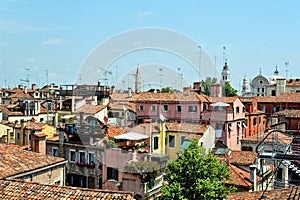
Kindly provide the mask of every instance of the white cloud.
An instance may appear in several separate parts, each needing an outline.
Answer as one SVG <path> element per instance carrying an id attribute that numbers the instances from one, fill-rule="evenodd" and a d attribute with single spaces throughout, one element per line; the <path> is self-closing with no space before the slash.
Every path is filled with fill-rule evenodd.
<path id="1" fill-rule="evenodd" d="M 43 45 L 60 45 L 69 43 L 69 40 L 68 40 L 64 38 L 51 38 L 47 39 L 43 41 L 42 42 Z"/>
<path id="2" fill-rule="evenodd" d="M 35 59 L 31 58 L 29 58 L 26 60 L 30 63 L 35 63 Z"/>
<path id="3" fill-rule="evenodd" d="M 25 24 L 20 22 L 14 21 L 10 21 L 0 20 L 0 33 L 7 34 L 21 34 L 27 32 L 31 32 L 42 31 L 44 30 L 37 27 Z"/>
<path id="4" fill-rule="evenodd" d="M 153 13 L 151 11 L 147 10 L 136 10 L 136 12 L 135 10 L 133 14 L 132 14 L 135 18 L 140 19 L 140 20 L 152 15 Z"/>

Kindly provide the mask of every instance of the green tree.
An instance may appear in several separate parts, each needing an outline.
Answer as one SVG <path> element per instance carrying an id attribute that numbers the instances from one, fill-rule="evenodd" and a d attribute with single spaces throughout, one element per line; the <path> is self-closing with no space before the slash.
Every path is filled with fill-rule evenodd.
<path id="1" fill-rule="evenodd" d="M 233 96 L 237 96 L 237 90 L 233 88 L 230 84 L 231 83 L 225 82 L 223 85 L 224 90 L 222 91 L 224 92 L 223 96 L 231 97 Z"/>
<path id="2" fill-rule="evenodd" d="M 173 88 L 169 87 L 164 87 L 166 88 L 162 88 L 161 91 L 163 93 L 170 92 L 174 92 Z"/>
<path id="3" fill-rule="evenodd" d="M 187 200 L 210 199 L 224 199 L 233 188 L 225 186 L 224 180 L 229 180 L 229 174 L 228 169 L 226 163 L 222 163 L 214 156 L 210 153 L 205 155 L 205 150 L 203 147 L 199 147 L 196 140 L 193 140 L 190 144 L 187 150 L 182 153 L 177 160 L 171 161 L 165 170 L 165 174 L 164 179 L 166 182 L 161 189 L 161 195 L 160 199 L 169 200 L 177 199 L 180 200 Z"/>
<path id="4" fill-rule="evenodd" d="M 210 96 L 210 86 L 218 81 L 217 80 L 216 78 L 207 77 L 205 81 L 203 80 L 201 81 L 201 85 L 203 89 L 202 93 L 208 96 Z"/>

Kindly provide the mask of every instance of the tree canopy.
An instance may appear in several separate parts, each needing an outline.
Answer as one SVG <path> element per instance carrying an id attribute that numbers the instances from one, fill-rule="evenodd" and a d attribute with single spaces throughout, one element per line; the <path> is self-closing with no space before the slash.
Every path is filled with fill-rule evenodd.
<path id="1" fill-rule="evenodd" d="M 177 160 L 171 161 L 165 170 L 165 174 L 164 179 L 167 182 L 162 186 L 160 199 L 169 200 L 177 199 L 180 200 L 187 200 L 210 199 L 221 199 L 225 198 L 232 189 L 231 187 L 226 187 L 224 180 L 229 180 L 229 174 L 228 169 L 226 163 L 222 163 L 214 156 L 210 153 L 205 155 L 205 150 L 203 147 L 199 147 L 197 141 L 193 140 L 190 144 L 187 150 L 182 153 Z"/>
<path id="2" fill-rule="evenodd" d="M 224 90 L 222 91 L 226 93 L 224 94 L 222 95 L 224 96 L 230 97 L 234 96 L 237 96 L 237 90 L 233 88 L 230 84 L 230 83 L 227 82 L 223 84 L 223 85 Z"/>
<path id="3" fill-rule="evenodd" d="M 203 89 L 202 93 L 208 96 L 210 96 L 210 89 L 211 85 L 217 82 L 217 79 L 215 78 L 207 77 L 205 81 L 203 80 L 201 81 L 201 85 Z"/>

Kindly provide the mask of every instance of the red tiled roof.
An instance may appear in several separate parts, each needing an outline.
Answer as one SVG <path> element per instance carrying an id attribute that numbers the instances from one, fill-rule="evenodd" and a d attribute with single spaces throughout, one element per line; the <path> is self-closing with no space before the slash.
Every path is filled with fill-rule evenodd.
<path id="1" fill-rule="evenodd" d="M 80 112 L 91 114 L 95 114 L 101 111 L 102 110 L 106 107 L 108 106 L 104 105 L 97 105 L 85 104 L 85 105 L 76 110 L 74 113 L 82 113 Z"/>
<path id="2" fill-rule="evenodd" d="M 6 114 L 6 115 L 11 116 L 23 116 L 24 114 L 23 113 L 18 111 L 19 112 L 11 111 L 6 107 L 9 105 L 0 105 L 0 110 Z"/>
<path id="3" fill-rule="evenodd" d="M 33 99 L 33 98 L 30 94 L 26 93 L 21 89 L 14 89 L 12 92 L 15 94 L 12 94 L 6 98 L 26 98 Z"/>
<path id="4" fill-rule="evenodd" d="M 231 164 L 230 163 L 228 167 L 229 169 L 230 177 L 232 180 L 234 185 L 236 186 L 251 187 L 252 185 L 252 183 L 250 181 L 250 173 L 246 171 Z"/>
<path id="5" fill-rule="evenodd" d="M 8 177 L 29 171 L 62 162 L 66 161 L 62 158 L 55 157 L 34 152 L 28 151 L 23 150 L 18 147 L 8 145 L 4 144 L 0 144 L 0 178 L 4 178 Z"/>
<path id="6" fill-rule="evenodd" d="M 277 141 L 280 143 L 285 144 L 291 143 L 292 142 L 292 138 L 287 135 L 280 132 L 274 131 L 273 133 L 269 134 L 267 138 L 267 139 L 263 142 L 270 143 Z M 270 132 L 267 132 L 260 135 L 258 135 L 256 134 L 239 140 L 243 141 L 254 142 L 258 142 L 262 141 L 265 136 Z M 272 131 L 271 129 L 270 131 Z"/>
<path id="7" fill-rule="evenodd" d="M 126 132 L 125 130 L 116 126 L 111 125 L 107 125 L 107 133 L 108 137 L 113 137 L 119 135 L 120 135 Z"/>
<path id="8" fill-rule="evenodd" d="M 229 162 L 233 164 L 244 165 L 252 165 L 254 162 L 256 158 L 257 154 L 256 152 L 246 151 L 234 151 L 234 150 L 229 153 Z"/>
<path id="9" fill-rule="evenodd" d="M 185 93 L 181 92 L 171 92 L 161 93 L 147 92 L 144 92 L 137 94 L 134 96 L 132 96 L 131 101 L 138 102 L 156 102 L 160 101 L 165 102 L 176 102 L 180 101 L 181 102 L 199 102 L 199 96 L 194 92 Z"/>
<path id="10" fill-rule="evenodd" d="M 215 103 L 213 102 L 218 102 L 233 103 L 237 99 L 240 97 L 236 96 L 233 96 L 235 97 L 210 97 L 211 102 Z"/>
<path id="11" fill-rule="evenodd" d="M 300 118 L 300 110 L 292 110 L 287 109 L 280 111 L 272 114 L 275 115 L 284 115 L 285 117 L 294 118 Z"/>
<path id="12" fill-rule="evenodd" d="M 254 98 L 259 102 L 276 103 L 299 103 L 300 101 L 300 92 L 285 92 L 283 93 L 282 93 L 278 96 L 256 96 L 252 98 Z"/>
<path id="13" fill-rule="evenodd" d="M 205 124 L 191 123 L 175 123 L 167 122 L 166 125 L 166 127 L 168 131 L 179 132 L 199 133 L 204 133 L 207 129 L 210 126 Z"/>
<path id="14" fill-rule="evenodd" d="M 264 192 L 265 198 L 263 199 L 271 199 L 275 200 L 276 199 L 281 200 L 294 199 L 298 199 L 298 198 L 300 194 L 300 186 L 292 186 L 292 187 L 280 189 L 268 190 Z M 262 199 L 260 198 L 263 193 L 262 191 L 260 191 L 258 192 L 238 192 L 229 194 L 226 199 L 229 200 L 253 200 Z"/>
<path id="15" fill-rule="evenodd" d="M 114 191 L 109 190 L 89 189 L 85 188 L 65 187 L 53 185 L 46 185 L 38 183 L 28 182 L 13 180 L 0 180 L 0 198 L 3 199 L 48 199 L 52 200 L 63 199 L 82 199 L 86 200 L 89 199 L 122 200 L 134 200 L 134 195 L 132 192 Z"/>

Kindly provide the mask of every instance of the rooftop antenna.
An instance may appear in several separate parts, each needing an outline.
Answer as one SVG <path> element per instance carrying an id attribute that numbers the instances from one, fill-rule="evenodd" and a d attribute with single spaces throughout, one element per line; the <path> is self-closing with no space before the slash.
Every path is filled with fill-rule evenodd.
<path id="1" fill-rule="evenodd" d="M 48 70 L 44 71 L 46 72 L 46 85 L 48 85 Z"/>
<path id="2" fill-rule="evenodd" d="M 285 62 L 286 71 L 285 69 L 286 73 L 286 81 L 288 78 L 288 70 L 289 62 Z"/>
<path id="3" fill-rule="evenodd" d="M 26 78 L 27 79 L 19 79 L 22 81 L 26 82 L 28 87 L 29 87 L 29 68 L 24 69 L 27 71 Z"/>
<path id="4" fill-rule="evenodd" d="M 226 48 L 227 47 L 223 46 L 223 63 L 227 62 L 226 61 L 225 56 L 225 52 Z"/>
<path id="5" fill-rule="evenodd" d="M 199 83 L 200 81 L 201 73 L 200 75 L 201 67 L 201 58 L 202 54 L 201 56 L 202 52 L 202 49 L 200 45 L 198 46 L 199 48 Z"/>
<path id="6" fill-rule="evenodd" d="M 97 68 L 103 71 L 101 72 L 104 73 L 104 79 L 102 80 L 105 80 L 105 85 L 108 86 L 108 80 L 107 75 L 109 75 L 107 74 L 112 75 L 112 72 L 107 70 L 100 67 Z"/>
<path id="7" fill-rule="evenodd" d="M 180 82 L 179 84 L 180 80 L 180 67 L 178 67 L 177 70 L 178 70 L 178 74 L 177 87 L 178 91 L 180 91 Z"/>

